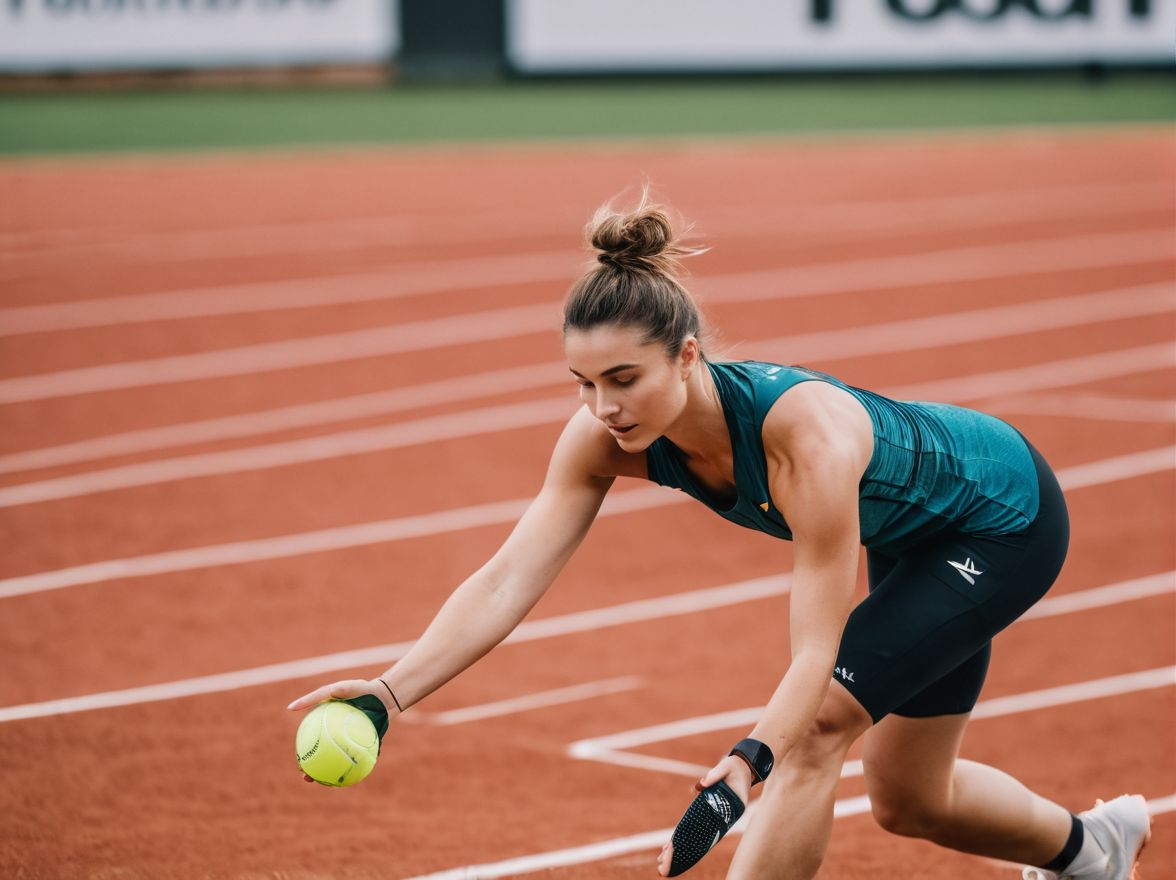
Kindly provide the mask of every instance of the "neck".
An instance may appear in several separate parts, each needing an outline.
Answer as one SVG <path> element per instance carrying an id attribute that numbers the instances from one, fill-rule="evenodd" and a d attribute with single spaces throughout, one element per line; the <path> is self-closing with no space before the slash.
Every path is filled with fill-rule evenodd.
<path id="1" fill-rule="evenodd" d="M 689 379 L 687 386 L 687 401 L 682 413 L 664 435 L 691 459 L 712 462 L 728 461 L 732 454 L 729 431 L 719 395 L 712 376 L 705 362 L 699 361 Z"/>

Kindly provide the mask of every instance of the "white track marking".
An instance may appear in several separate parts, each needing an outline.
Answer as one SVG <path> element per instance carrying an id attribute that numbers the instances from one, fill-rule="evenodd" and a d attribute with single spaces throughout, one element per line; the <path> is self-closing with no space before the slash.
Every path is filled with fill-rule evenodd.
<path id="1" fill-rule="evenodd" d="M 828 273 L 805 266 L 784 269 L 748 271 L 717 277 L 698 276 L 696 285 L 702 302 L 743 302 L 840 293 L 873 291 L 911 286 L 1008 277 L 1075 269 L 1091 269 L 1142 262 L 1171 261 L 1174 255 L 1171 229 L 1093 235 L 1045 241 L 1027 241 L 1000 245 L 967 247 L 924 253 L 916 258 L 901 255 L 844 261 L 838 265 L 856 278 L 851 292 Z M 1066 251 L 1070 248 L 1106 248 L 1105 252 L 1080 254 Z"/>
<path id="2" fill-rule="evenodd" d="M 654 870 L 655 853 L 669 840 L 675 829 L 671 826 L 648 832 L 598 842 L 586 845 L 545 852 L 488 863 L 465 866 L 422 875 L 416 875 L 404 880 L 489 880 L 601 861 L 637 852 L 650 851 L 650 872 Z M 870 812 L 868 795 L 838 799 L 834 804 L 834 818 L 845 818 Z M 1154 815 L 1176 809 L 1176 794 L 1148 800 L 1149 812 Z M 752 801 L 744 815 L 728 833 L 728 837 L 743 834 L 751 818 L 757 811 L 758 801 Z"/>
<path id="3" fill-rule="evenodd" d="M 0 233 L 0 244 L 16 255 L 43 259 L 46 253 L 68 258 L 93 254 L 155 262 L 201 259 L 219 259 L 347 250 L 364 247 L 444 242 L 500 241 L 519 238 L 521 228 L 517 212 L 485 211 L 461 216 L 400 214 L 174 230 L 151 230 L 78 228 L 50 237 L 44 233 Z M 741 237 L 804 233 L 834 225 L 845 234 L 890 234 L 927 227 L 929 221 L 937 231 L 946 227 L 974 229 L 1007 226 L 1011 217 L 1021 222 L 1085 214 L 1101 218 L 1169 207 L 1171 199 L 1160 180 L 1143 183 L 1107 183 L 947 196 L 930 196 L 833 203 L 791 204 L 783 208 L 764 207 L 756 211 L 757 224 L 747 223 L 747 205 L 712 205 L 703 210 L 709 237 Z M 546 210 L 540 233 L 538 217 L 523 231 L 546 235 L 564 228 L 572 233 L 584 219 L 571 211 L 556 217 Z M 95 241 L 94 232 L 106 237 Z"/>
<path id="4" fill-rule="evenodd" d="M 478 409 L 395 424 L 360 429 L 244 448 L 151 461 L 0 488 L 0 508 L 59 499 L 83 496 L 101 492 L 194 478 L 252 471 L 424 444 L 473 435 L 481 435 L 567 421 L 581 404 L 571 393 L 556 398 Z"/>
<path id="5" fill-rule="evenodd" d="M 0 488 L 0 508 L 69 498 L 178 480 L 260 470 L 460 438 L 568 420 L 579 404 L 570 394 L 544 400 L 484 408 L 440 416 L 244 448 L 155 460 Z M 1165 367 L 1171 360 L 1176 347 L 1167 343 L 1035 365 L 1028 367 L 892 389 L 881 389 L 881 393 L 898 398 L 923 397 L 954 403 L 968 400 L 977 389 L 996 387 L 1024 389 L 1071 384 Z M 930 390 L 933 396 L 917 393 Z"/>
<path id="6" fill-rule="evenodd" d="M 386 665 L 404 656 L 414 643 L 401 642 L 160 684 L 0 708 L 0 723 L 180 698 L 324 675 L 367 666 Z M 669 617 L 692 614 L 723 607 L 785 595 L 790 589 L 791 575 L 783 574 L 703 589 L 521 623 L 502 644 L 515 644 Z M 1096 589 L 1104 606 L 1112 588 L 1124 587 L 1119 601 L 1134 601 L 1145 597 L 1131 582 Z M 681 721 L 642 730 L 648 735 L 649 731 L 680 730 Z M 592 740 L 610 749 L 614 740 L 606 737 Z M 1086 610 L 1087 604 L 1077 600 L 1069 611 Z M 634 732 L 625 733 L 616 748 L 632 739 Z M 1154 576 L 1172 581 L 1176 572 Z M 732 713 L 719 713 L 723 717 L 752 710 L 738 710 Z M 698 732 L 706 732 L 705 722 L 699 722 Z"/>
<path id="7" fill-rule="evenodd" d="M 530 333 L 552 332 L 559 324 L 559 308 L 552 303 L 491 310 L 445 318 L 402 323 L 338 333 L 145 360 L 122 362 L 0 380 L 0 404 L 36 401 L 74 395 L 258 373 L 459 345 L 467 343 L 517 337 Z"/>
<path id="8" fill-rule="evenodd" d="M 559 327 L 559 305 L 547 303 L 381 327 L 169 357 L 116 363 L 0 380 L 0 404 L 270 371 L 514 337 Z M 1010 276 L 1030 271 L 1054 271 L 1171 259 L 1173 249 L 1168 229 L 958 249 L 893 257 L 698 278 L 700 291 L 713 286 L 716 292 L 703 300 L 733 302 L 834 294 L 921 284 Z"/>
<path id="9" fill-rule="evenodd" d="M 826 363 L 837 359 L 921 349 L 1161 313 L 1176 309 L 1170 284 L 1147 285 L 962 312 L 827 331 L 807 333 L 749 343 L 763 358 Z M 406 410 L 410 408 L 478 399 L 489 386 L 502 393 L 552 386 L 566 379 L 566 363 L 557 361 L 469 375 L 374 393 L 95 438 L 70 444 L 0 456 L 0 473 L 79 462 L 105 456 L 122 455 L 179 445 L 212 441 Z"/>
<path id="10" fill-rule="evenodd" d="M 462 708 L 428 714 L 414 713 L 412 720 L 438 726 L 448 726 L 524 712 L 638 689 L 645 684 L 638 676 L 625 676 L 590 682 Z"/>
<path id="11" fill-rule="evenodd" d="M 454 531 L 516 522 L 532 499 L 515 499 L 424 514 L 262 539 L 207 546 L 104 561 L 14 577 L 0 580 L 0 598 L 87 584 L 206 568 L 215 566 L 262 561 L 441 534 Z M 1165 447 L 1058 470 L 1057 476 L 1063 488 L 1069 490 L 1176 468 L 1176 447 Z M 597 517 L 647 510 L 692 501 L 686 494 L 658 487 L 648 487 L 609 494 Z"/>
<path id="12" fill-rule="evenodd" d="M 630 753 L 625 750 L 700 734 L 753 726 L 759 721 L 764 707 L 756 706 L 695 717 L 578 741 L 567 746 L 567 753 L 574 758 L 688 776 L 696 775 L 694 765 L 684 766 L 676 770 L 663 762 L 644 763 L 647 756 Z M 999 717 L 1046 708 L 1176 685 L 1176 665 L 1157 668 L 981 701 L 974 707 L 972 720 Z M 864 769 L 861 761 L 849 761 L 842 767 L 841 778 L 861 775 Z M 1176 583 L 1176 571 L 1165 575 L 1170 593 Z M 1079 606 L 1062 613 L 1084 610 Z"/>
<path id="13" fill-rule="evenodd" d="M 392 266 L 376 272 L 240 284 L 0 309 L 0 336 L 184 318 L 315 307 L 345 303 L 384 300 L 501 285 L 568 280 L 578 262 L 586 260 L 584 251 L 553 251 Z M 757 212 L 755 225 L 747 224 L 745 206 L 707 209 L 708 235 L 726 237 L 805 232 L 835 224 L 844 233 L 893 235 L 913 225 L 902 221 L 916 217 L 922 226 L 930 220 L 939 231 L 946 222 L 958 229 L 1006 225 L 1011 211 L 1019 221 L 1092 210 L 1102 216 L 1168 207 L 1170 199 L 1162 186 L 1150 183 L 1121 186 L 1116 184 L 968 196 L 938 197 L 797 206 Z M 290 224 L 122 235 L 110 243 L 85 242 L 66 251 L 128 249 L 137 255 L 157 252 L 164 260 L 191 259 L 190 246 L 217 242 L 216 255 L 239 256 L 243 241 L 253 251 L 255 237 L 312 229 L 330 233 L 300 240 L 297 252 L 355 246 L 356 235 L 372 244 L 386 244 L 391 229 L 399 246 L 421 236 L 420 219 L 382 217 Z M 515 237 L 518 225 L 487 222 L 483 213 L 474 217 L 429 218 L 439 226 L 428 235 L 453 242 L 458 226 L 466 224 L 466 237 L 497 238 L 508 228 Z M 262 253 L 289 253 L 289 245 L 262 246 Z"/>
<path id="14" fill-rule="evenodd" d="M 1165 797 L 1153 799 L 1148 801 L 1149 813 L 1153 816 L 1159 815 L 1164 813 L 1176 811 L 1176 793 Z"/>
<path id="15" fill-rule="evenodd" d="M 532 283 L 568 281 L 588 257 L 584 251 L 553 251 L 392 266 L 377 271 L 358 274 L 332 275 L 292 280 L 249 283 L 0 309 L 0 336 L 210 316 L 298 309 L 370 301 L 391 301 L 402 298 L 443 292 Z"/>
<path id="16" fill-rule="evenodd" d="M 1122 350 L 1116 350 L 1025 367 L 949 379 L 929 381 L 886 389 L 885 395 L 905 400 L 935 400 L 952 402 L 977 399 L 1023 391 L 1033 388 L 1066 387 L 1121 376 L 1170 368 L 1176 361 L 1176 344 L 1168 342 Z"/>
<path id="17" fill-rule="evenodd" d="M 1176 401 L 1156 399 L 1131 399 L 1099 394 L 1070 393 L 1057 395 L 1018 395 L 984 402 L 982 407 L 985 411 L 997 414 L 1026 414 L 1059 416 L 1067 418 L 1082 418 L 1103 421 L 1176 422 Z"/>
<path id="18" fill-rule="evenodd" d="M 408 880 L 462 880 L 466 878 L 495 878 L 599 861 L 628 853 L 659 849 L 672 835 L 674 827 L 667 828 L 581 846 L 489 863 L 456 868 L 414 877 Z M 973 718 L 990 718 L 1017 712 L 1034 711 L 1055 706 L 1176 685 L 1176 665 L 1150 670 L 985 701 L 978 705 Z M 834 805 L 834 818 L 840 818 L 863 814 L 871 811 L 868 795 L 838 799 Z M 1176 793 L 1149 800 L 1149 811 L 1153 816 L 1176 810 Z M 729 835 L 741 834 L 758 804 L 753 802 L 741 820 L 732 829 Z M 632 755 L 622 757 L 669 765 L 681 763 Z M 624 766 L 646 766 L 642 763 L 617 761 Z M 694 776 L 694 765 L 684 765 L 691 769 L 683 775 Z M 757 720 L 761 710 L 757 708 L 751 723 Z M 842 777 L 857 775 L 843 769 Z M 846 766 L 860 766 L 860 762 L 848 762 Z"/>
<path id="19" fill-rule="evenodd" d="M 1070 467 L 1057 473 L 1062 486 L 1068 491 L 1149 474 L 1168 471 L 1176 467 L 1176 447 L 1167 447 L 1119 456 L 1115 458 L 1089 464 Z"/>
<path id="20" fill-rule="evenodd" d="M 28 704 L 0 708 L 0 723 L 215 693 L 256 685 L 289 681 L 365 666 L 386 665 L 404 656 L 414 643 L 401 642 L 167 683 Z M 784 574 L 714 587 L 530 621 L 523 621 L 502 643 L 516 644 L 644 621 L 689 614 L 784 595 L 790 587 L 790 575 Z"/>
<path id="21" fill-rule="evenodd" d="M 521 498 L 379 521 L 260 539 L 199 547 L 104 561 L 0 580 L 0 598 L 73 586 L 201 569 L 210 567 L 263 561 L 430 536 L 494 525 L 512 524 L 519 519 L 533 499 Z M 684 494 L 650 486 L 639 489 L 610 493 L 597 516 L 602 517 L 689 502 L 690 498 Z"/>

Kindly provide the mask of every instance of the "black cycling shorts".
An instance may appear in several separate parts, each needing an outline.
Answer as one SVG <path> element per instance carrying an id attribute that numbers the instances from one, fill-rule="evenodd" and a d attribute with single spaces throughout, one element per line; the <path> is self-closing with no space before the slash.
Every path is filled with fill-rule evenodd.
<path id="1" fill-rule="evenodd" d="M 1045 459 L 1030 445 L 1039 483 L 1039 510 L 1033 522 L 1022 532 L 997 536 L 976 536 L 946 529 L 894 557 L 867 550 L 870 595 L 851 612 L 840 646 L 834 678 L 849 690 L 876 722 L 891 713 L 910 718 L 969 713 L 978 699 L 988 667 L 992 638 L 1024 613 L 1046 593 L 1061 570 L 1069 542 L 1069 521 L 1063 492 Z"/>

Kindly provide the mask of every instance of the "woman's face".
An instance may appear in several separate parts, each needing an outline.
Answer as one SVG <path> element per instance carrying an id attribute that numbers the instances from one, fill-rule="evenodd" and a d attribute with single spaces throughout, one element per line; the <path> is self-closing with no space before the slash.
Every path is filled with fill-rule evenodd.
<path id="1" fill-rule="evenodd" d="M 640 452 L 665 433 L 684 411 L 687 398 L 687 382 L 696 359 L 697 343 L 690 339 L 677 357 L 670 358 L 661 342 L 643 342 L 644 331 L 630 326 L 600 325 L 587 330 L 569 330 L 564 337 L 565 353 L 572 373 L 580 387 L 581 398 L 590 411 L 606 425 L 620 447 L 627 452 Z"/>

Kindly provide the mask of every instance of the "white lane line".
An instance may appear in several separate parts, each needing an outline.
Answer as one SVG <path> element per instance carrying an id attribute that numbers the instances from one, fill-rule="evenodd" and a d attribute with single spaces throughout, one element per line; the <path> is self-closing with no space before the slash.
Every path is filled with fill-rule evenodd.
<path id="1" fill-rule="evenodd" d="M 516 522 L 532 499 L 515 499 L 437 512 L 255 540 L 205 546 L 109 560 L 7 578 L 0 580 L 0 598 L 114 580 L 186 571 L 222 565 L 248 563 L 428 536 L 468 529 Z M 1164 447 L 1062 469 L 1056 472 L 1062 487 L 1070 490 L 1172 469 L 1176 464 L 1176 447 Z M 691 501 L 687 495 L 656 486 L 609 494 L 597 516 L 603 517 Z"/>
<path id="2" fill-rule="evenodd" d="M 1170 284 L 1152 284 L 877 324 L 801 334 L 749 343 L 764 358 L 827 363 L 835 359 L 932 348 L 962 342 L 971 342 L 1167 312 L 1176 308 Z M 374 393 L 107 436 L 73 443 L 0 456 L 0 473 L 79 462 L 106 456 L 122 455 L 179 445 L 233 438 L 360 417 L 393 413 L 416 407 L 479 399 L 487 386 L 503 393 L 552 386 L 567 379 L 566 363 L 557 361 L 458 377 Z"/>
<path id="3" fill-rule="evenodd" d="M 967 247 L 927 253 L 916 259 L 904 256 L 892 256 L 846 261 L 840 265 L 857 276 L 852 293 L 912 286 L 997 278 L 1060 271 L 1064 266 L 1071 269 L 1093 269 L 1140 262 L 1172 261 L 1174 254 L 1170 228 L 1156 230 L 1094 235 L 1044 241 L 1030 241 L 1001 245 Z M 844 292 L 829 275 L 805 266 L 791 268 L 741 272 L 719 277 L 698 276 L 696 285 L 702 302 L 743 302 Z M 1106 248 L 1102 253 L 1067 253 L 1067 248 Z"/>
<path id="4" fill-rule="evenodd" d="M 1153 799 L 1148 801 L 1149 813 L 1153 816 L 1159 815 L 1164 813 L 1176 811 L 1176 793 L 1165 797 Z"/>
<path id="5" fill-rule="evenodd" d="M 268 683 L 281 682 L 322 675 L 340 670 L 391 663 L 406 654 L 414 642 L 400 642 L 224 673 L 141 687 L 0 708 L 0 723 L 208 694 Z M 790 587 L 790 575 L 782 574 L 666 596 L 523 622 L 502 643 L 517 644 L 615 626 L 694 613 L 784 595 Z"/>
<path id="6" fill-rule="evenodd" d="M 569 754 L 577 758 L 640 767 L 645 756 L 623 754 L 628 749 L 715 731 L 754 725 L 763 711 L 759 706 L 688 718 L 579 741 L 568 746 Z M 1074 613 L 1176 592 L 1176 570 L 1044 599 L 1019 619 L 1017 626 L 1023 621 Z M 1101 696 L 1105 689 L 1122 687 L 1137 688 L 1155 687 L 1176 683 L 1171 673 L 1176 667 L 1166 667 L 1160 670 L 1111 677 L 1084 685 L 1085 689 L 1073 690 L 1074 686 L 1035 691 L 1030 694 L 984 701 L 977 705 L 972 717 L 990 717 L 1053 704 L 1049 700 L 1073 701 Z M 861 762 L 848 762 L 841 776 L 861 775 Z M 692 765 L 682 765 L 681 774 L 695 776 L 697 768 Z M 662 770 L 667 768 L 652 766 L 649 769 Z"/>
<path id="7" fill-rule="evenodd" d="M 555 398 L 464 411 L 459 413 L 223 451 L 168 458 L 0 487 L 0 508 L 63 499 L 178 480 L 260 470 L 354 455 L 565 421 L 579 405 L 569 393 Z M 1176 347 L 1166 343 L 1035 365 L 1016 369 L 892 389 L 881 389 L 881 393 L 902 398 L 917 397 L 920 390 L 931 390 L 941 402 L 967 401 L 975 388 L 996 387 L 1024 389 L 1057 386 L 1134 373 L 1167 365 Z"/>
<path id="8" fill-rule="evenodd" d="M 465 866 L 407 878 L 404 880 L 487 880 L 601 861 L 620 856 L 645 851 L 650 851 L 650 871 L 654 869 L 654 855 L 670 838 L 674 830 L 673 825 L 661 829 L 584 845 L 498 861 Z M 834 818 L 843 818 L 868 813 L 871 807 L 867 795 L 836 800 L 834 804 Z M 1149 812 L 1154 815 L 1176 809 L 1176 793 L 1148 801 Z M 758 801 L 752 801 L 744 815 L 728 833 L 728 837 L 744 833 L 752 816 L 757 812 Z"/>
<path id="9" fill-rule="evenodd" d="M 0 336 L 184 318 L 290 309 L 398 298 L 491 286 L 569 279 L 584 251 L 553 251 L 392 266 L 371 273 L 221 286 L 0 309 Z M 960 229 L 1007 225 L 1010 213 L 1019 221 L 1093 211 L 1098 217 L 1167 207 L 1171 200 L 1162 186 L 1149 183 L 1123 186 L 1116 184 L 962 196 L 879 200 L 756 210 L 757 224 L 747 224 L 747 206 L 708 209 L 705 213 L 709 237 L 778 235 L 787 231 L 805 232 L 835 224 L 845 233 L 892 235 L 896 228 L 918 228 L 931 222 L 938 231 L 947 222 Z M 136 254 L 157 253 L 165 259 L 192 259 L 191 245 L 197 243 L 197 251 L 216 241 L 215 253 L 239 257 L 243 241 L 252 252 L 258 235 L 268 238 L 292 231 L 300 234 L 297 251 L 351 248 L 359 241 L 387 244 L 392 229 L 398 245 L 422 236 L 421 218 L 378 217 L 288 224 L 141 234 L 124 233 L 110 243 L 90 242 L 67 246 L 68 252 L 129 249 Z M 453 242 L 459 226 L 465 226 L 464 238 L 498 239 L 508 227 L 517 238 L 517 217 L 509 224 L 487 221 L 483 213 L 472 217 L 425 218 L 437 227 L 428 235 Z M 263 245 L 261 252 L 290 253 L 289 244 Z M 317 229 L 325 234 L 305 238 L 306 229 Z M 137 246 L 135 241 L 151 241 L 157 244 Z M 568 216 L 569 230 L 577 224 Z"/>
<path id="10" fill-rule="evenodd" d="M 1176 422 L 1176 400 L 1124 398 L 1100 394 L 1071 393 L 1056 395 L 1017 395 L 984 402 L 982 409 L 993 414 L 1023 414 L 1048 415 L 1082 419 L 1151 422 Z"/>
<path id="11" fill-rule="evenodd" d="M 166 683 L 29 704 L 0 707 L 0 723 L 173 699 L 318 676 L 366 666 L 385 665 L 403 657 L 414 643 L 400 642 Z M 516 644 L 633 623 L 695 613 L 736 604 L 782 596 L 790 590 L 789 573 L 725 585 L 521 623 L 503 643 Z M 1141 582 L 1170 583 L 1176 572 L 1163 574 L 1085 591 L 1075 597 L 1057 597 L 1069 605 L 1055 613 L 1070 613 L 1121 601 L 1133 601 L 1160 593 L 1140 589 Z M 676 722 L 642 730 L 682 729 Z M 604 747 L 612 748 L 609 738 L 596 738 Z M 1087 593 L 1096 594 L 1097 602 L 1083 595 Z M 738 726 L 747 721 L 736 721 L 728 726 Z M 618 741 L 619 749 L 627 739 Z M 700 727 L 698 733 L 711 728 Z"/>
<path id="12" fill-rule="evenodd" d="M 0 598 L 87 584 L 277 559 L 430 536 L 494 525 L 514 524 L 534 499 L 520 498 L 379 521 L 253 540 L 227 543 L 103 561 L 0 580 Z M 650 486 L 609 494 L 597 516 L 604 517 L 692 501 L 686 494 Z"/>
<path id="13" fill-rule="evenodd" d="M 1071 386 L 1120 376 L 1171 368 L 1176 361 L 1176 343 L 1165 342 L 1153 345 L 1077 357 L 1024 367 L 941 380 L 935 380 L 888 388 L 883 392 L 888 396 L 905 400 L 936 400 L 948 402 L 970 400 L 1034 389 Z"/>
<path id="14" fill-rule="evenodd" d="M 764 707 L 756 706 L 677 721 L 574 742 L 566 748 L 569 756 L 579 759 L 663 772 L 673 772 L 665 763 L 643 763 L 645 756 L 629 753 L 627 749 L 678 739 L 699 734 L 752 726 L 759 720 Z M 1176 665 L 1151 669 L 981 701 L 974 707 L 972 720 L 999 717 L 1047 708 L 1176 685 Z M 841 779 L 863 775 L 863 765 L 861 760 L 846 762 L 841 771 Z M 676 775 L 696 776 L 696 767 L 687 764 Z"/>
<path id="15" fill-rule="evenodd" d="M 404 720 L 439 726 L 448 726 L 513 714 L 635 690 L 644 686 L 643 680 L 637 676 L 625 676 L 574 685 L 462 708 L 433 713 L 414 713 L 404 716 Z"/>
<path id="16" fill-rule="evenodd" d="M 481 435 L 567 421 L 582 403 L 569 393 L 556 398 L 477 409 L 405 422 L 230 450 L 163 459 L 0 488 L 0 508 L 88 495 L 101 492 L 202 477 L 261 470 L 346 456 L 395 449 L 473 435 Z"/>
<path id="17" fill-rule="evenodd" d="M 189 354 L 95 366 L 0 380 L 0 404 L 36 401 L 74 395 L 265 372 L 459 345 L 472 342 L 511 338 L 531 333 L 552 332 L 559 326 L 559 307 L 551 302 L 536 305 L 490 310 L 445 318 L 402 323 L 345 332 Z"/>
<path id="18" fill-rule="evenodd" d="M 1176 685 L 1176 665 L 1159 668 L 984 701 L 977 706 L 972 718 L 988 718 L 1157 689 Z M 495 878 L 597 861 L 637 851 L 659 849 L 674 831 L 673 826 L 658 830 L 596 843 L 496 862 L 462 867 L 415 877 L 408 880 L 460 880 L 471 877 Z M 837 800 L 834 805 L 834 818 L 841 818 L 869 812 L 871 806 L 867 795 Z M 634 755 L 621 755 L 618 764 L 653 769 L 665 769 L 651 766 L 678 763 Z M 1154 815 L 1176 809 L 1176 793 L 1149 801 L 1149 812 Z M 744 818 L 732 828 L 731 835 L 744 832 L 756 804 L 752 803 Z M 751 721 L 711 729 L 721 729 L 756 722 L 762 709 L 751 709 Z M 684 775 L 695 776 L 693 765 L 684 765 L 691 770 Z M 856 775 L 843 770 L 842 777 Z"/>
<path id="19" fill-rule="evenodd" d="M 560 250 L 553 251 L 392 266 L 378 271 L 348 275 L 329 275 L 295 280 L 259 282 L 0 309 L 0 337 L 30 333 L 222 315 L 298 309 L 370 301 L 387 301 L 427 294 L 539 282 L 569 281 L 588 256 L 584 251 Z"/>
<path id="20" fill-rule="evenodd" d="M 1130 454 L 1085 465 L 1073 466 L 1057 473 L 1060 480 L 1067 491 L 1150 474 L 1168 471 L 1176 467 L 1176 447 L 1169 447 Z"/>
<path id="21" fill-rule="evenodd" d="M 117 363 L 0 380 L 0 404 L 285 369 L 511 337 L 558 328 L 559 307 L 554 302 L 381 327 L 169 357 Z M 1168 229 L 1142 231 L 958 249 L 910 255 L 699 278 L 699 290 L 714 288 L 710 301 L 734 302 L 834 294 L 920 284 L 1010 276 L 1028 271 L 1057 271 L 1171 259 L 1173 250 Z"/>
<path id="22" fill-rule="evenodd" d="M 0 241 L 12 252 L 38 259 L 53 253 L 76 256 L 94 254 L 154 262 L 201 259 L 224 259 L 282 254 L 350 250 L 354 248 L 445 241 L 449 243 L 519 239 L 521 227 L 517 212 L 485 211 L 459 216 L 389 214 L 374 216 L 159 231 L 102 228 L 96 241 L 92 236 L 96 230 L 81 228 L 62 234 L 0 234 Z M 836 225 L 844 234 L 893 234 L 896 228 L 919 231 L 930 223 L 938 231 L 946 225 L 970 229 L 1007 226 L 1011 216 L 1019 222 L 1085 214 L 1105 218 L 1167 208 L 1172 201 L 1160 180 L 1143 183 L 1105 183 L 959 195 L 792 204 L 784 208 L 757 205 L 754 211 L 759 224 L 748 224 L 748 205 L 711 205 L 702 211 L 709 237 L 796 234 Z M 579 212 L 569 210 L 557 215 L 545 210 L 541 228 L 537 217 L 530 218 L 529 234 L 548 235 L 566 229 L 570 236 L 584 221 Z"/>

